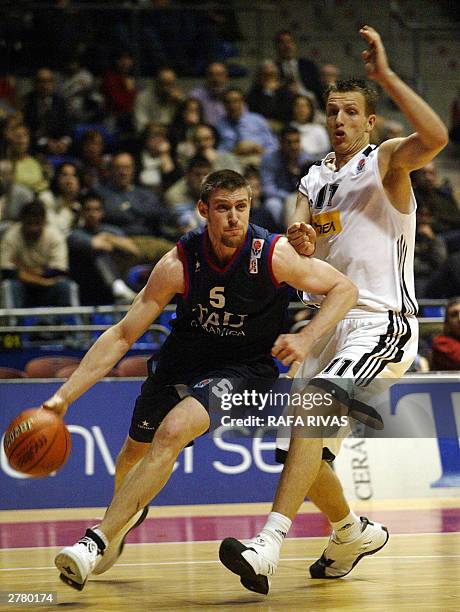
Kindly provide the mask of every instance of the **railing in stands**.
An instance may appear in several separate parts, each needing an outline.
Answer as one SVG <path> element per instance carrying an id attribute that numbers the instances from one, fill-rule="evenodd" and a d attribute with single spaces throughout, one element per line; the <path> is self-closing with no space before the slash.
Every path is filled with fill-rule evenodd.
<path id="1" fill-rule="evenodd" d="M 81 319 L 87 319 L 93 315 L 110 315 L 117 319 L 130 309 L 128 305 L 106 305 L 104 306 L 60 307 L 26 308 L 10 309 L 0 309 L 0 333 L 43 332 L 63 332 L 72 331 L 76 332 L 101 331 L 108 329 L 111 325 L 105 324 L 76 322 L 62 325 L 58 324 L 43 324 L 38 325 L 27 323 L 18 326 L 16 319 L 23 319 L 29 317 L 37 318 L 44 317 L 65 317 L 72 316 Z M 418 317 L 420 324 L 433 324 L 442 322 L 445 306 L 448 300 L 430 299 L 419 300 L 420 312 L 422 316 Z M 290 302 L 289 307 L 291 313 L 302 309 L 306 306 L 300 302 Z M 158 331 L 169 332 L 168 328 L 160 323 L 154 323 L 150 329 Z M 174 304 L 165 306 L 164 313 L 174 313 L 176 308 Z"/>
<path id="2" fill-rule="evenodd" d="M 23 369 L 26 362 L 35 357 L 54 355 L 69 355 L 81 358 L 102 332 L 121 319 L 130 306 L 107 306 L 29 308 L 15 309 L 0 309 L 0 366 Z M 157 353 L 170 331 L 170 320 L 175 314 L 175 304 L 167 306 L 162 314 L 131 348 L 130 354 L 134 355 L 148 351 L 151 355 Z M 428 343 L 431 336 L 441 330 L 445 300 L 420 300 L 422 315 L 426 309 L 437 308 L 438 316 L 423 316 L 419 318 L 421 325 L 421 335 Z M 297 320 L 296 314 L 306 306 L 300 302 L 292 302 L 289 306 L 291 321 L 289 331 L 295 333 L 308 323 L 308 319 Z"/>

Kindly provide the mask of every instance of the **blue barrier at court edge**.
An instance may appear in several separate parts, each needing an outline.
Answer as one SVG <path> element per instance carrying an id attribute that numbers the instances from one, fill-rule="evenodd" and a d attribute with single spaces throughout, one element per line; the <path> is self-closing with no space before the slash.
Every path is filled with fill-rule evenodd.
<path id="1" fill-rule="evenodd" d="M 71 455 L 66 465 L 56 474 L 43 479 L 32 479 L 15 472 L 8 464 L 2 448 L 0 455 L 0 509 L 11 509 L 106 506 L 111 499 L 116 456 L 128 432 L 133 406 L 140 389 L 141 381 L 111 380 L 97 383 L 70 407 L 65 419 L 72 435 L 73 446 Z M 281 469 L 274 459 L 274 430 L 259 438 L 234 436 L 234 432 L 226 432 L 221 438 L 208 433 L 182 452 L 169 482 L 156 498 L 155 505 L 195 504 L 272 501 Z M 39 405 L 54 393 L 60 383 L 54 382 L 2 382 L 0 386 L 0 432 L 4 432 L 9 422 L 22 410 Z M 453 400 L 460 397 L 460 384 L 443 388 L 449 395 L 443 422 L 438 404 L 432 401 L 435 383 L 408 382 L 404 379 L 391 388 L 391 414 L 396 416 L 403 411 L 400 402 L 404 396 L 425 394 L 427 402 L 431 402 L 434 423 L 440 432 L 446 425 L 455 428 L 460 421 L 456 415 Z M 460 487 L 460 455 L 458 434 L 446 439 L 440 436 L 437 440 L 441 472 L 439 479 L 429 483 L 427 487 Z"/>

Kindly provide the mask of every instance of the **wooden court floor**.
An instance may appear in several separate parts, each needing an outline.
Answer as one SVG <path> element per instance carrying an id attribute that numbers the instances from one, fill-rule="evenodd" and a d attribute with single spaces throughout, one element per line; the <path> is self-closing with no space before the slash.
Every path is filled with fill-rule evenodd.
<path id="1" fill-rule="evenodd" d="M 247 537 L 262 524 L 269 506 L 265 504 L 163 508 L 152 508 L 146 522 L 135 532 L 118 563 L 106 574 L 89 580 L 83 592 L 74 591 L 60 582 L 53 564 L 54 555 L 63 545 L 73 543 L 75 529 L 81 534 L 81 526 L 100 516 L 100 509 L 0 512 L 0 591 L 57 592 L 58 606 L 32 606 L 42 610 L 55 610 L 62 606 L 66 610 L 103 612 L 164 610 L 267 611 L 327 610 L 372 611 L 386 612 L 410 609 L 460 611 L 460 499 L 437 499 L 378 502 L 357 504 L 357 512 L 376 518 L 382 517 L 390 529 L 390 543 L 379 553 L 363 560 L 347 578 L 331 581 L 312 580 L 307 575 L 308 565 L 320 555 L 326 542 L 327 525 L 310 504 L 305 504 L 283 548 L 281 561 L 268 597 L 250 593 L 239 584 L 239 578 L 226 570 L 218 561 L 218 547 L 221 538 L 226 536 Z M 0 610 L 23 609 L 11 604 L 2 603 Z"/>

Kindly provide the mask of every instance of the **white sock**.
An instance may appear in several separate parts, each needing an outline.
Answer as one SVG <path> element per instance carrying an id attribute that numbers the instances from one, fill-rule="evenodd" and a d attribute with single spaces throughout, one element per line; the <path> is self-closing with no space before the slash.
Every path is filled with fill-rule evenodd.
<path id="1" fill-rule="evenodd" d="M 253 549 L 244 551 L 242 555 L 252 566 L 256 574 L 271 575 L 275 573 L 279 559 L 281 546 L 288 531 L 292 523 L 290 519 L 279 513 L 275 512 L 271 512 L 268 517 L 267 521 L 260 533 L 249 542 L 248 547 Z"/>
<path id="2" fill-rule="evenodd" d="M 351 510 L 350 513 L 343 519 L 337 522 L 331 522 L 335 535 L 340 542 L 349 542 L 357 538 L 361 534 L 362 528 L 362 524 L 360 518 Z"/>
<path id="3" fill-rule="evenodd" d="M 264 526 L 259 535 L 262 537 L 266 536 L 269 540 L 269 541 L 274 543 L 279 550 L 291 526 L 292 522 L 289 518 L 277 512 L 270 512 L 265 525 Z"/>
<path id="4" fill-rule="evenodd" d="M 109 546 L 109 542 L 104 532 L 97 527 L 92 527 L 91 530 L 92 531 L 102 540 L 106 548 Z"/>

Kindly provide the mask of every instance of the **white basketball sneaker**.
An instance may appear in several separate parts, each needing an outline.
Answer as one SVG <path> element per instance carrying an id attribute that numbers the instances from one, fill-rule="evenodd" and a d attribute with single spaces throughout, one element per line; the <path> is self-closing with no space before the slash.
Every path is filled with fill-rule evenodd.
<path id="1" fill-rule="evenodd" d="M 61 580 L 70 586 L 78 590 L 82 590 L 86 583 L 88 577 L 94 569 L 100 560 L 103 553 L 104 544 L 97 535 L 93 533 L 91 529 L 88 529 L 85 536 L 72 546 L 67 547 L 60 551 L 55 559 L 55 564 L 60 573 Z M 98 546 L 98 539 L 100 543 Z"/>
<path id="2" fill-rule="evenodd" d="M 276 571 L 279 558 L 279 548 L 273 545 L 262 533 L 251 540 L 246 545 L 234 538 L 227 538 L 222 541 L 219 551 L 219 557 L 224 566 L 234 573 L 240 576 L 240 581 L 243 586 L 249 590 L 262 594 L 268 594 L 270 586 L 269 576 L 273 575 Z"/>
<path id="3" fill-rule="evenodd" d="M 117 536 L 110 541 L 108 546 L 105 550 L 102 558 L 98 563 L 93 571 L 94 574 L 98 575 L 104 573 L 113 566 L 122 553 L 124 548 L 126 538 L 131 531 L 139 526 L 146 518 L 148 514 L 149 507 L 147 506 L 134 515 Z"/>
<path id="4" fill-rule="evenodd" d="M 330 537 L 329 542 L 320 559 L 311 565 L 309 569 L 312 578 L 326 578 L 331 579 L 340 578 L 348 574 L 364 556 L 371 555 L 377 552 L 387 543 L 389 536 L 387 528 L 379 523 L 369 521 L 366 517 L 360 517 L 362 528 L 361 534 L 355 540 L 344 543 L 337 540 L 334 533 Z"/>

